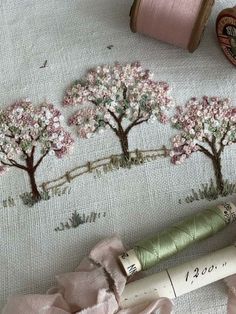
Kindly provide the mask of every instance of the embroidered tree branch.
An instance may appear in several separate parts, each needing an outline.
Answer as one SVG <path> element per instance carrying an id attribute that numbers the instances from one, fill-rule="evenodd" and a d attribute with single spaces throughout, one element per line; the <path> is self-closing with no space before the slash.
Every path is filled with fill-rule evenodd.
<path id="1" fill-rule="evenodd" d="M 35 175 L 38 168 L 47 155 L 55 155 L 56 157 L 61 158 L 68 153 L 73 141 L 69 133 L 65 131 L 61 125 L 62 117 L 61 113 L 51 104 L 45 103 L 38 107 L 34 107 L 29 100 L 22 100 L 10 106 L 4 110 L 0 111 L 0 174 L 2 174 L 9 168 L 14 167 L 26 171 L 29 177 L 33 199 L 36 201 L 40 200 L 41 196 L 37 186 Z"/>
<path id="2" fill-rule="evenodd" d="M 88 138 L 97 133 L 101 133 L 110 128 L 119 139 L 123 154 L 126 159 L 129 159 L 129 144 L 128 137 L 131 130 L 141 124 L 150 121 L 158 120 L 162 123 L 167 123 L 167 117 L 165 112 L 172 104 L 171 100 L 168 96 L 169 86 L 164 82 L 157 82 L 152 79 L 152 76 L 148 70 L 143 70 L 138 62 L 122 66 L 118 63 L 113 66 L 100 66 L 93 70 L 89 71 L 84 81 L 76 82 L 71 88 L 67 90 L 64 102 L 64 106 L 75 105 L 81 105 L 81 108 L 70 118 L 69 123 L 77 126 L 79 138 Z"/>
<path id="3" fill-rule="evenodd" d="M 229 99 L 211 98 L 205 97 L 201 100 L 193 98 L 186 104 L 185 109 L 181 108 L 177 108 L 177 113 L 172 119 L 173 126 L 181 132 L 172 139 L 173 149 L 171 152 L 172 162 L 175 164 L 180 164 L 182 163 L 195 152 L 201 152 L 211 160 L 214 168 L 218 192 L 222 195 L 224 188 L 224 183 L 222 171 L 222 154 L 224 151 L 225 147 L 236 143 L 236 107 L 232 107 Z"/>

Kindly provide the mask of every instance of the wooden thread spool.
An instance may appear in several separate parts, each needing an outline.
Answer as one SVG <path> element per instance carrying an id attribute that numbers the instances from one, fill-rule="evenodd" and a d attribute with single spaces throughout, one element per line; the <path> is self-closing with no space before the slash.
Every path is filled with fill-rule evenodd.
<path id="1" fill-rule="evenodd" d="M 228 8 L 222 11 L 219 15 L 217 19 L 216 26 L 216 30 L 219 42 L 225 55 L 230 62 L 235 66 L 236 66 L 236 7 L 232 8 Z"/>
<path id="2" fill-rule="evenodd" d="M 144 31 L 137 29 L 138 21 L 140 12 L 140 8 L 144 0 L 135 0 L 131 8 L 130 15 L 130 27 L 133 32 L 139 32 L 146 35 L 150 36 L 163 41 L 169 43 L 179 46 L 186 49 L 190 52 L 194 52 L 198 47 L 202 38 L 204 30 L 209 18 L 214 4 L 214 0 L 203 0 L 199 2 L 199 7 L 198 14 L 192 22 L 191 29 L 191 33 L 190 40 L 188 37 L 186 45 L 180 45 L 177 41 L 176 43 L 172 40 L 170 40 L 161 36 L 150 34 Z M 168 23 L 169 19 L 166 19 L 166 25 L 161 27 L 166 27 L 169 33 L 172 32 L 181 32 L 181 29 L 176 30 L 176 28 L 171 29 Z M 154 23 L 157 30 L 160 26 L 158 18 L 157 18 L 149 23 Z M 179 1 L 179 5 L 183 5 L 183 1 L 175 0 L 176 2 Z M 182 17 L 180 13 L 179 19 L 181 22 Z M 191 5 L 188 9 L 191 10 Z M 178 14 L 178 12 L 175 13 Z M 170 18 L 171 20 L 171 15 Z M 158 4 L 158 0 L 157 1 Z"/>

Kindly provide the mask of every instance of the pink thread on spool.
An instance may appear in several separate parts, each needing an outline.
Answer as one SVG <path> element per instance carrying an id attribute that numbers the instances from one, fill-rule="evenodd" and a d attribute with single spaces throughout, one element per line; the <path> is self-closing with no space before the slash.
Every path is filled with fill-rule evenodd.
<path id="1" fill-rule="evenodd" d="M 131 31 L 141 33 L 165 42 L 187 49 L 191 52 L 197 49 L 207 22 L 209 18 L 214 1 L 215 0 L 135 0 L 131 9 Z"/>

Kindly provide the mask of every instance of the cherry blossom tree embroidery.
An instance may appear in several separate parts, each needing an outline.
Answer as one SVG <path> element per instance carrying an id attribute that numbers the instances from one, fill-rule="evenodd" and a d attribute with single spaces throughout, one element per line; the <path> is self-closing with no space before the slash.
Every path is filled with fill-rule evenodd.
<path id="1" fill-rule="evenodd" d="M 236 107 L 233 107 L 229 99 L 212 98 L 204 97 L 200 100 L 193 98 L 186 104 L 185 108 L 178 107 L 176 115 L 172 119 L 173 126 L 181 132 L 172 138 L 173 147 L 171 154 L 172 162 L 175 164 L 181 164 L 195 152 L 201 152 L 211 160 L 213 165 L 216 179 L 217 189 L 220 195 L 222 195 L 224 188 L 224 181 L 222 171 L 222 155 L 225 149 L 225 147 L 236 143 Z"/>
<path id="2" fill-rule="evenodd" d="M 157 82 L 152 79 L 151 73 L 147 70 L 143 70 L 139 63 L 128 64 L 123 66 L 117 63 L 112 66 L 105 65 L 89 71 L 85 79 L 77 82 L 67 90 L 64 100 L 64 106 L 78 105 L 82 106 L 69 120 L 70 125 L 76 125 L 78 130 L 78 134 L 80 138 L 88 138 L 96 133 L 100 133 L 107 129 L 111 129 L 119 139 L 124 157 L 129 160 L 129 147 L 128 136 L 131 130 L 144 122 L 153 121 L 158 119 L 161 123 L 167 123 L 167 117 L 165 112 L 172 104 L 171 99 L 168 95 L 169 87 L 166 82 Z"/>
<path id="3" fill-rule="evenodd" d="M 10 106 L 4 110 L 0 111 L 0 175 L 5 173 L 3 172 L 12 167 L 23 170 L 28 173 L 32 194 L 32 198 L 36 201 L 40 200 L 41 196 L 36 183 L 35 175 L 38 168 L 47 155 L 54 155 L 59 158 L 61 158 L 68 153 L 73 144 L 73 140 L 71 136 L 61 125 L 63 118 L 59 110 L 49 103 L 45 103 L 37 107 L 34 107 L 29 100 L 21 100 Z"/>

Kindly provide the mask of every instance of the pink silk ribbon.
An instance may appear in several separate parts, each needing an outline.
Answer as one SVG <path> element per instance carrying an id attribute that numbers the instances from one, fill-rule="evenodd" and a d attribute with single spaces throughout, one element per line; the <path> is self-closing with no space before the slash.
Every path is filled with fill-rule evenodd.
<path id="1" fill-rule="evenodd" d="M 90 253 L 88 258 L 84 258 L 75 272 L 67 273 L 56 276 L 57 286 L 49 290 L 46 295 L 35 295 L 13 296 L 9 298 L 8 302 L 3 310 L 2 314 L 111 314 L 115 313 L 122 314 L 150 314 L 157 310 L 162 314 L 171 314 L 173 305 L 169 299 L 164 298 L 160 298 L 148 304 L 141 304 L 131 308 L 123 309 L 119 309 L 119 300 L 127 281 L 119 266 L 117 257 L 125 251 L 121 241 L 117 236 L 109 239 L 102 241 L 95 246 Z"/>

